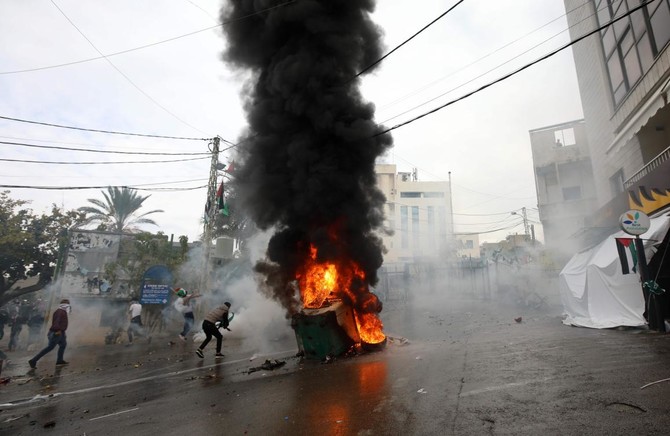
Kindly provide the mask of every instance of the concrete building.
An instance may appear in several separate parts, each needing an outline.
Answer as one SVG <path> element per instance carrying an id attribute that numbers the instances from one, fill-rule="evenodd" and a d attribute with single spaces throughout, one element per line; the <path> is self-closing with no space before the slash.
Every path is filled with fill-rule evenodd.
<path id="1" fill-rule="evenodd" d="M 456 256 L 459 258 L 465 258 L 480 259 L 480 251 L 479 234 L 455 234 L 454 238 L 456 242 Z"/>
<path id="2" fill-rule="evenodd" d="M 622 18 L 593 35 L 572 46 L 592 163 L 598 209 L 591 224 L 592 229 L 611 229 L 622 212 L 628 209 L 639 209 L 653 216 L 670 205 L 670 107 L 668 103 L 668 92 L 670 88 L 670 0 L 656 0 L 642 6 L 640 0 L 593 0 L 585 3 L 581 0 L 564 0 L 572 40 L 576 39 L 618 18 Z"/>
<path id="3" fill-rule="evenodd" d="M 378 186 L 386 197 L 386 228 L 394 233 L 384 236 L 383 240 L 388 252 L 384 255 L 385 262 L 410 262 L 434 259 L 446 256 L 452 239 L 453 232 L 451 196 L 449 182 L 418 181 L 416 172 L 397 173 L 396 164 L 378 164 L 376 168 Z"/>
<path id="4" fill-rule="evenodd" d="M 572 255 L 580 246 L 580 240 L 574 236 L 586 226 L 595 209 L 596 197 L 592 167 L 584 119 L 536 129 L 529 131 L 532 151 L 539 215 L 544 231 L 545 247 L 560 257 Z"/>

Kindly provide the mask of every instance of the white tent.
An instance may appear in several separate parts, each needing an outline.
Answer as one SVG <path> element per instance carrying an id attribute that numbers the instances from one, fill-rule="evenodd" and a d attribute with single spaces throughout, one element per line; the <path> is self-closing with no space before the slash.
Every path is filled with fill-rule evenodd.
<path id="1" fill-rule="evenodd" d="M 633 237 L 621 231 L 611 235 L 599 244 L 587 250 L 575 254 L 559 274 L 559 287 L 565 315 L 564 324 L 593 328 L 610 328 L 620 326 L 641 326 L 646 324 L 643 314 L 645 305 L 638 273 L 623 274 L 614 238 L 621 237 Z M 650 260 L 655 251 L 654 244 L 662 241 L 670 226 L 670 216 L 664 215 L 651 219 L 650 230 L 643 235 L 646 259 Z"/>

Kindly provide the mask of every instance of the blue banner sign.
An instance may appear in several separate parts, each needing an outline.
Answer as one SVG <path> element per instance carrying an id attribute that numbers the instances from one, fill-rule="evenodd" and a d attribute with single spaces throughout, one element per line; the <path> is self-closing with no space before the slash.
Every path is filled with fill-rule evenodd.
<path id="1" fill-rule="evenodd" d="M 171 286 L 164 284 L 156 284 L 144 283 L 141 290 L 140 303 L 143 304 L 165 304 L 169 301 L 171 290 Z"/>

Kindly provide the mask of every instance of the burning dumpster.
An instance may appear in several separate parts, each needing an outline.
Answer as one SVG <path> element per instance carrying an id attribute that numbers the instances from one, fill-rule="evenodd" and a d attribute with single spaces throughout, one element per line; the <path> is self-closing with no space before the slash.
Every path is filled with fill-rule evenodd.
<path id="1" fill-rule="evenodd" d="M 292 326 L 295 332 L 299 350 L 306 358 L 323 360 L 328 356 L 336 356 L 344 353 L 360 341 L 352 309 L 340 301 L 336 301 L 324 307 L 316 309 L 305 309 L 292 317 Z"/>
<path id="2" fill-rule="evenodd" d="M 382 330 L 383 326 L 377 314 L 381 311 L 381 304 L 376 296 L 369 291 L 364 272 L 352 260 L 328 261 L 319 261 L 316 248 L 312 247 L 310 254 L 298 272 L 297 277 L 303 309 L 292 317 L 292 323 L 299 349 L 306 358 L 319 359 L 343 354 L 353 346 L 369 351 L 382 349 L 386 342 L 386 338 Z"/>

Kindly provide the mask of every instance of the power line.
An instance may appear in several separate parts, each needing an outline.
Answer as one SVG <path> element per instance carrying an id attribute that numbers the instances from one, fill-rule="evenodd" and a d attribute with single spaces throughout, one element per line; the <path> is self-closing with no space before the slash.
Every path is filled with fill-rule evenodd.
<path id="1" fill-rule="evenodd" d="M 588 0 L 578 6 L 555 18 L 539 27 L 512 41 L 505 44 L 483 56 L 456 70 L 408 94 L 380 107 L 380 110 L 393 106 L 398 103 L 429 88 L 437 83 L 454 75 L 506 48 L 536 32 L 590 3 L 592 0 Z M 566 31 L 564 30 L 543 41 L 511 59 L 510 61 L 522 55 Z M 491 71 L 498 68 L 508 62 L 508 61 L 483 74 L 484 75 Z M 397 115 L 391 119 L 395 118 L 407 112 L 407 111 Z M 426 104 L 435 99 L 432 99 L 418 106 Z M 471 82 L 469 81 L 459 86 L 459 87 Z M 584 19 L 594 16 L 592 14 Z M 448 93 L 456 89 L 455 88 L 448 91 Z M 445 92 L 438 97 L 446 94 Z M 410 111 L 417 108 L 413 107 Z M 480 75 L 474 79 L 481 77 Z M 388 121 L 383 121 L 382 124 Z M 568 29 L 572 27 L 571 25 Z"/>
<path id="2" fill-rule="evenodd" d="M 207 187 L 207 185 L 197 186 L 198 187 L 170 188 L 140 188 L 133 186 L 124 185 L 114 186 L 107 185 L 99 186 L 38 186 L 30 185 L 32 186 L 24 185 L 0 185 L 0 188 L 17 189 L 53 190 L 83 190 L 98 189 L 117 188 L 121 189 L 124 188 L 142 191 L 182 191 L 202 189 Z"/>
<path id="3" fill-rule="evenodd" d="M 374 67 L 411 40 L 445 16 L 465 0 L 460 0 L 446 11 L 433 20 L 425 26 L 410 37 L 394 48 L 389 52 L 383 56 L 366 67 L 355 75 L 354 78 L 360 77 L 364 73 Z"/>
<path id="4" fill-rule="evenodd" d="M 272 10 L 295 3 L 298 0 L 291 0 L 250 14 L 209 27 L 156 42 L 133 48 L 91 58 L 60 64 L 21 70 L 0 72 L 0 75 L 14 74 L 38 71 L 63 67 L 89 62 L 107 57 L 112 57 L 148 48 L 183 38 L 214 29 L 246 19 L 256 15 L 259 15 Z"/>
<path id="5" fill-rule="evenodd" d="M 55 0 L 50 1 L 66 19 L 89 44 L 97 53 L 101 55 L 108 64 L 113 68 L 129 83 L 138 91 L 142 94 L 158 107 L 178 121 L 187 126 L 199 132 L 204 133 L 199 129 L 184 120 L 161 104 L 141 88 L 133 81 L 99 50 L 95 45 L 64 12 L 56 3 Z"/>
<path id="6" fill-rule="evenodd" d="M 169 163 L 191 161 L 207 159 L 211 159 L 207 155 L 206 157 L 202 157 L 182 159 L 167 160 L 145 161 L 99 161 L 79 162 L 57 161 L 50 161 L 28 160 L 18 159 L 0 158 L 0 161 L 24 163 L 44 164 L 67 165 L 88 165 L 111 164 L 138 164 Z"/>
<path id="7" fill-rule="evenodd" d="M 5 120 L 45 126 L 75 130 L 119 135 L 145 137 L 167 139 L 199 141 L 210 141 L 212 138 L 183 137 L 148 134 L 134 133 L 117 131 L 96 129 L 78 127 L 30 120 L 16 118 L 0 115 L 0 119 L 5 119 Z"/>
<path id="8" fill-rule="evenodd" d="M 382 135 L 412 123 L 427 116 L 437 112 L 455 103 L 465 99 L 507 79 L 532 66 L 551 57 L 565 49 L 608 27 L 622 19 L 627 17 L 638 10 L 644 7 L 655 0 L 648 0 L 607 23 L 571 41 L 541 57 L 501 77 L 459 97 L 422 114 L 394 126 L 386 129 L 373 135 L 373 137 Z"/>
<path id="9" fill-rule="evenodd" d="M 52 149 L 73 151 L 98 153 L 113 154 L 142 155 L 157 155 L 161 156 L 168 155 L 208 155 L 212 154 L 208 152 L 156 152 L 130 152 L 126 151 L 104 150 L 88 149 L 57 146 L 52 146 L 31 144 L 16 142 L 0 141 L 0 144 L 12 145 L 24 147 L 47 149 Z"/>

